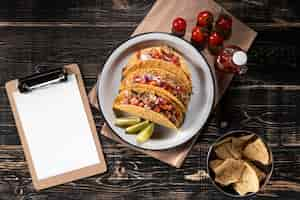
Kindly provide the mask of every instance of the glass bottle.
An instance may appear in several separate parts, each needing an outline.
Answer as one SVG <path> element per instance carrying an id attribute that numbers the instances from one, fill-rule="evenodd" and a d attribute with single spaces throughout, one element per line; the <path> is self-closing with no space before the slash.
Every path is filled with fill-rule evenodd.
<path id="1" fill-rule="evenodd" d="M 246 52 L 239 47 L 234 45 L 230 45 L 225 47 L 221 50 L 216 58 L 215 65 L 216 69 L 223 72 L 229 73 L 233 73 L 241 75 L 246 73 L 248 69 L 246 65 L 247 61 L 247 56 Z"/>

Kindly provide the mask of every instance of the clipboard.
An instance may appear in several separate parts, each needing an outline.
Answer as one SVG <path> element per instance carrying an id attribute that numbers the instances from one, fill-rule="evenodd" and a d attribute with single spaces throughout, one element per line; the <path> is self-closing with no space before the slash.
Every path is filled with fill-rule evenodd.
<path id="1" fill-rule="evenodd" d="M 90 109 L 88 100 L 79 68 L 77 64 L 71 64 L 58 69 L 41 73 L 35 74 L 24 79 L 11 80 L 6 83 L 6 89 L 18 132 L 24 150 L 25 156 L 32 179 L 33 185 L 36 190 L 39 190 L 69 182 L 101 173 L 105 172 L 107 169 L 100 142 L 98 137 L 94 120 Z M 64 88 L 66 93 L 68 87 L 75 88 L 69 96 L 77 96 L 76 102 L 81 106 L 71 107 L 68 109 L 77 110 L 81 117 L 71 116 L 81 122 L 73 125 L 79 126 L 78 130 L 88 127 L 90 130 L 85 132 L 76 130 L 70 133 L 67 130 L 59 135 L 63 137 L 58 137 L 56 143 L 56 132 L 51 132 L 51 134 L 35 133 L 35 135 L 30 135 L 35 130 L 39 130 L 40 126 L 39 122 L 29 121 L 31 117 L 42 111 L 38 110 L 33 112 L 26 112 L 26 105 L 33 107 L 38 107 L 42 105 L 30 105 L 27 98 L 33 98 L 32 96 L 40 97 L 39 94 L 44 94 L 48 91 L 59 91 L 59 87 Z M 49 122 L 50 129 L 63 130 L 58 125 L 57 127 Z M 58 124 L 62 127 L 66 124 L 71 124 L 72 122 L 66 121 Z M 61 110 L 56 117 L 64 116 L 63 110 Z M 39 119 L 43 124 L 48 123 L 43 121 L 42 115 Z M 74 151 L 75 156 L 72 153 L 74 147 L 78 147 Z M 50 118 L 45 111 L 45 117 Z M 86 146 L 75 145 L 83 143 Z M 52 166 L 45 166 L 44 162 Z M 41 82 L 44 78 L 47 82 Z M 45 158 L 41 154 L 45 152 Z M 51 145 L 51 140 L 55 142 Z M 52 119 L 55 121 L 55 115 Z M 41 160 L 33 160 L 39 158 Z M 84 115 L 81 114 L 84 110 Z"/>

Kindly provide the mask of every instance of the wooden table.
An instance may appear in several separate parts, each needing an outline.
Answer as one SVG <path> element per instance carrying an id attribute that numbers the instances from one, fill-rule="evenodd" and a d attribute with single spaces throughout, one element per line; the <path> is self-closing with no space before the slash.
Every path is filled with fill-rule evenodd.
<path id="1" fill-rule="evenodd" d="M 298 1 L 272 0 L 217 0 L 223 6 L 258 32 L 258 36 L 249 53 L 249 71 L 247 75 L 235 78 L 218 108 L 208 122 L 201 136 L 186 160 L 182 168 L 176 169 L 142 154 L 138 153 L 101 136 L 102 142 L 108 165 L 108 172 L 104 174 L 38 192 L 34 191 L 4 87 L 4 83 L 8 80 L 34 72 L 36 64 L 59 66 L 69 63 L 79 63 L 88 91 L 95 82 L 97 73 L 109 52 L 120 42 L 128 38 L 131 33 L 151 8 L 154 0 L 145 1 L 133 0 L 78 0 L 44 1 L 40 0 L 8 1 L 0 1 L 0 152 L 0 200 L 20 199 L 51 200 L 86 199 L 90 200 L 99 199 L 186 199 L 219 200 L 228 199 L 216 190 L 207 178 L 197 176 L 198 172 L 205 169 L 205 160 L 209 145 L 220 135 L 229 130 L 243 129 L 255 131 L 264 136 L 272 147 L 275 160 L 275 168 L 271 181 L 264 190 L 258 194 L 258 199 L 300 199 L 300 88 L 299 54 L 300 14 Z M 94 109 L 94 117 L 99 130 L 103 122 L 102 116 Z"/>

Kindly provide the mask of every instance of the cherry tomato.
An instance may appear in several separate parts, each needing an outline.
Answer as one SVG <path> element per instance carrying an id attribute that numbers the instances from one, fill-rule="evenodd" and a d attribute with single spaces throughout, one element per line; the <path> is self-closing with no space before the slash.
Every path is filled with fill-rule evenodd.
<path id="1" fill-rule="evenodd" d="M 185 19 L 184 19 L 180 17 L 179 17 L 175 19 L 174 18 L 172 25 L 172 33 L 177 36 L 182 37 L 185 35 L 186 29 L 187 24 L 186 23 Z"/>
<path id="2" fill-rule="evenodd" d="M 230 16 L 226 14 L 221 14 L 218 19 L 215 25 L 215 27 L 216 31 L 220 33 L 224 38 L 224 39 L 228 39 L 230 37 L 232 30 L 232 20 L 231 16 Z"/>
<path id="3" fill-rule="evenodd" d="M 212 32 L 210 36 L 209 35 L 208 44 L 208 48 L 212 54 L 216 55 L 217 54 L 218 54 L 221 49 L 222 49 L 223 45 L 224 38 L 217 32 Z"/>
<path id="4" fill-rule="evenodd" d="M 213 28 L 212 27 L 212 23 L 213 25 L 214 18 L 212 13 L 208 11 L 203 11 L 199 13 L 197 19 L 197 26 L 204 27 L 205 27 L 209 29 Z"/>
<path id="5" fill-rule="evenodd" d="M 208 33 L 207 29 L 206 29 L 202 27 L 197 26 L 193 28 L 192 32 L 191 41 L 194 46 L 200 49 L 204 49 L 203 48 L 206 42 L 208 37 Z"/>

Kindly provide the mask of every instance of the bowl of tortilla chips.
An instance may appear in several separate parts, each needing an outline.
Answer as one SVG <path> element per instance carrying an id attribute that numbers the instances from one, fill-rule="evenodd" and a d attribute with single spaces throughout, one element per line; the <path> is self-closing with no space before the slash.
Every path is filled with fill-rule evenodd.
<path id="1" fill-rule="evenodd" d="M 271 150 L 267 144 L 262 138 L 262 137 L 252 132 L 243 130 L 229 132 L 218 138 L 214 144 L 209 148 L 207 159 L 207 169 L 210 179 L 217 189 L 227 196 L 240 198 L 241 197 L 249 197 L 254 195 L 267 184 L 271 176 L 274 166 L 273 158 Z"/>

